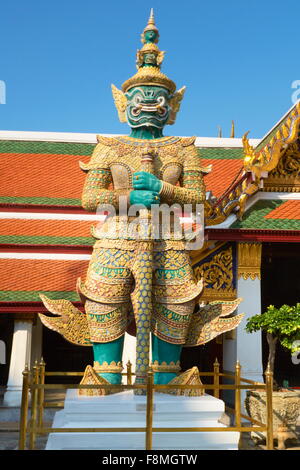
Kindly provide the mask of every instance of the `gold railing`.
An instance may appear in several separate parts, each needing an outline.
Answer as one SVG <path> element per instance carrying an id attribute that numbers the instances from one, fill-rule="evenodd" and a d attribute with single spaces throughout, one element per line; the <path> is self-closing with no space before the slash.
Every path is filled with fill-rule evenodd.
<path id="1" fill-rule="evenodd" d="M 126 384 L 116 385 L 101 385 L 101 388 L 120 391 L 142 389 L 146 389 L 146 427 L 124 428 L 56 428 L 44 426 L 44 409 L 48 407 L 62 407 L 64 402 L 46 402 L 45 397 L 45 390 L 90 389 L 97 389 L 100 385 L 58 384 L 45 384 L 45 376 L 83 376 L 83 372 L 46 372 L 43 359 L 40 364 L 36 362 L 31 372 L 26 365 L 23 375 L 23 384 L 21 408 L 19 440 L 19 450 L 25 450 L 27 442 L 27 436 L 29 435 L 28 449 L 33 450 L 35 446 L 36 437 L 41 434 L 74 432 L 145 432 L 145 450 L 152 450 L 152 437 L 154 432 L 228 432 L 232 431 L 239 432 L 266 432 L 266 449 L 273 450 L 273 409 L 272 405 L 273 373 L 268 369 L 265 374 L 266 384 L 256 382 L 241 377 L 241 367 L 238 361 L 234 373 L 221 373 L 217 359 L 213 366 L 213 372 L 200 372 L 200 377 L 209 377 L 213 378 L 213 384 L 191 385 L 154 385 L 152 369 L 148 370 L 147 385 L 140 385 L 132 384 L 132 377 L 136 374 L 132 372 L 131 362 L 127 363 L 127 371 L 121 375 L 127 377 Z M 223 427 L 191 427 L 161 428 L 153 427 L 153 408 L 155 391 L 165 391 L 170 389 L 183 390 L 212 390 L 214 397 L 219 398 L 221 390 L 235 390 L 235 404 L 233 409 L 226 406 L 226 410 L 234 415 L 234 426 Z M 266 424 L 260 422 L 246 415 L 241 412 L 241 390 L 266 390 Z M 221 384 L 221 378 L 233 379 L 233 384 Z M 31 416 L 28 422 L 29 392 L 31 396 Z M 253 425 L 242 425 L 241 418 L 248 421 Z"/>

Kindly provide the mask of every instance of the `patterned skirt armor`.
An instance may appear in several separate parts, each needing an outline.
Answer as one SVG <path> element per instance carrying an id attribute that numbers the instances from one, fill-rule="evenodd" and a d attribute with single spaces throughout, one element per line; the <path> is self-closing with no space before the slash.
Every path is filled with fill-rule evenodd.
<path id="1" fill-rule="evenodd" d="M 79 290 L 86 298 L 85 308 L 89 327 L 91 342 L 110 342 L 122 336 L 135 315 L 136 322 L 138 321 L 137 312 L 142 313 L 143 307 L 140 297 L 143 287 L 143 283 L 148 286 L 152 284 L 152 295 L 151 332 L 163 340 L 175 344 L 185 344 L 188 331 L 197 298 L 201 292 L 202 285 L 196 283 L 190 261 L 189 254 L 183 249 L 179 250 L 170 248 L 157 251 L 162 248 L 159 243 L 154 244 L 153 257 L 153 268 L 145 271 L 144 280 L 139 271 L 141 263 L 141 248 L 137 243 L 126 245 L 124 249 L 102 246 L 100 241 L 94 248 L 85 283 L 79 282 L 78 286 Z"/>

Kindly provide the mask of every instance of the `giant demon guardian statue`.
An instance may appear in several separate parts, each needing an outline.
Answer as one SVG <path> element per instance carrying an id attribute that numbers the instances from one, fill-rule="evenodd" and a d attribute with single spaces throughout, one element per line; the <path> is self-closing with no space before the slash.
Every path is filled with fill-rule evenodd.
<path id="1" fill-rule="evenodd" d="M 85 281 L 78 280 L 78 291 L 84 303 L 85 313 L 81 312 L 67 300 L 53 300 L 41 295 L 44 305 L 57 317 L 39 316 L 46 327 L 56 330 L 72 343 L 93 347 L 95 365 L 87 367 L 84 383 L 92 378 L 93 383 L 106 384 L 121 384 L 122 355 L 125 332 L 136 328 L 136 384 L 144 384 L 149 366 L 150 337 L 152 342 L 152 354 L 151 363 L 157 384 L 176 383 L 191 383 L 191 379 L 199 380 L 196 368 L 180 375 L 180 358 L 182 347 L 204 344 L 225 331 L 235 328 L 241 320 L 241 315 L 223 319 L 234 310 L 241 299 L 231 302 L 215 302 L 199 307 L 203 283 L 195 280 L 187 244 L 191 242 L 179 229 L 179 215 L 175 212 L 168 227 L 153 222 L 153 216 L 150 210 L 161 205 L 183 208 L 187 203 L 194 211 L 204 203 L 206 195 L 203 176 L 208 170 L 202 166 L 198 150 L 195 146 L 195 138 L 163 137 L 163 130 L 165 125 L 174 123 L 185 91 L 184 87 L 177 91 L 175 83 L 160 71 L 164 55 L 157 46 L 159 35 L 152 12 L 142 35 L 143 46 L 137 53 L 137 73 L 123 83 L 121 91 L 112 84 L 112 92 L 121 122 L 127 122 L 131 129 L 130 136 L 112 137 L 98 136 L 98 142 L 88 164 L 81 164 L 81 168 L 87 174 L 82 196 L 82 206 L 90 211 L 109 206 L 113 209 L 101 228 L 92 232 L 96 240 Z M 131 207 L 139 207 L 139 224 L 135 224 L 136 217 L 130 215 Z M 153 238 L 153 228 L 158 229 L 159 236 Z M 125 214 L 120 211 L 121 203 L 126 209 Z"/>

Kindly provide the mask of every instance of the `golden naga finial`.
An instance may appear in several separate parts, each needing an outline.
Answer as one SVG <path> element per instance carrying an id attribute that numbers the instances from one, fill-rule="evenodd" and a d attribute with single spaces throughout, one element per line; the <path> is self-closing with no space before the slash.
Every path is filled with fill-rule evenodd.
<path id="1" fill-rule="evenodd" d="M 242 140 L 244 151 L 244 165 L 246 170 L 248 168 L 250 164 L 252 164 L 255 157 L 255 154 L 253 146 L 251 146 L 247 137 L 250 131 L 248 131 L 243 135 Z"/>

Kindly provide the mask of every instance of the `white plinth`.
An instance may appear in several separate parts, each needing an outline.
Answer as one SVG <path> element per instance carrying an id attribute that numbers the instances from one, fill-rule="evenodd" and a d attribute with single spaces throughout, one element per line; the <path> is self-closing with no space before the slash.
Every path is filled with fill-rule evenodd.
<path id="1" fill-rule="evenodd" d="M 135 396 L 132 390 L 102 397 L 91 397 L 79 396 L 77 390 L 73 389 L 67 391 L 64 409 L 56 413 L 53 423 L 53 427 L 61 428 L 102 427 L 111 428 L 146 427 L 146 396 Z M 170 395 L 154 393 L 153 427 L 167 428 L 190 427 L 215 427 L 222 428 L 227 427 L 218 421 L 222 415 L 225 407 L 223 401 L 208 395 L 200 397 L 179 397 Z M 136 450 L 145 449 L 145 432 L 115 432 L 67 433 L 53 433 L 49 435 L 46 450 Z M 153 432 L 153 450 L 191 449 L 196 450 L 238 450 L 239 432 L 219 432 Z"/>

